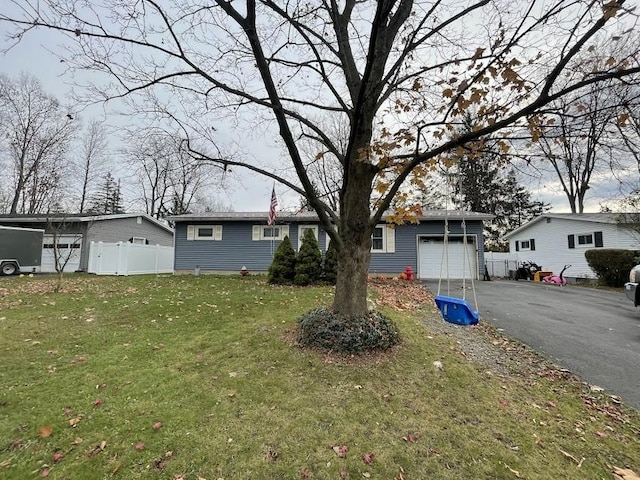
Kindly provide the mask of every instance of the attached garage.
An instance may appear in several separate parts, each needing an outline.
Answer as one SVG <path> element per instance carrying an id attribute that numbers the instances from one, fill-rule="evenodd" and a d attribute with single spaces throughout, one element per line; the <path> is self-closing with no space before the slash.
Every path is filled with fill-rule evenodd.
<path id="1" fill-rule="evenodd" d="M 449 235 L 445 253 L 445 245 L 444 236 L 418 236 L 418 279 L 434 279 L 441 278 L 460 279 L 464 278 L 471 279 L 478 279 L 476 235 L 467 235 L 466 246 L 463 235 Z"/>
<path id="2" fill-rule="evenodd" d="M 57 235 L 45 234 L 43 242 L 43 253 L 42 258 L 41 271 L 49 273 L 56 272 L 55 264 L 56 252 L 58 256 L 60 264 L 64 264 L 64 272 L 76 272 L 80 267 L 82 240 L 82 234 L 68 234 Z"/>

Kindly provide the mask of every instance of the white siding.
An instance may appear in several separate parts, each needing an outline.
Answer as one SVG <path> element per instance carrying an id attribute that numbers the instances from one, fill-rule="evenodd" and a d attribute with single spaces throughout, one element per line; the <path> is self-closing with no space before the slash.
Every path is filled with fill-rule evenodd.
<path id="1" fill-rule="evenodd" d="M 595 277 L 594 273 L 588 265 L 584 255 L 585 251 L 596 247 L 592 245 L 587 247 L 578 245 L 577 235 L 601 231 L 603 235 L 603 248 L 640 249 L 639 241 L 616 224 L 557 218 L 543 218 L 509 239 L 509 245 L 510 253 L 515 255 L 519 261 L 526 261 L 530 260 L 542 266 L 543 270 L 558 273 L 566 263 L 573 265 L 566 273 L 566 277 Z M 535 239 L 535 251 L 516 251 L 515 241 L 523 242 L 531 239 Z M 575 249 L 568 248 L 568 235 L 576 235 Z"/>

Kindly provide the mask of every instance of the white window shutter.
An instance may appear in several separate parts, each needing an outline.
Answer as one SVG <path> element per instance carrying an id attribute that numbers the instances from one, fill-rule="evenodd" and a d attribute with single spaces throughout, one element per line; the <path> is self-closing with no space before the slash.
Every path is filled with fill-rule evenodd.
<path id="1" fill-rule="evenodd" d="M 386 250 L 385 248 L 386 253 L 395 253 L 395 228 L 392 226 L 387 225 L 386 228 L 385 236 L 386 242 Z"/>
<path id="2" fill-rule="evenodd" d="M 253 225 L 252 232 L 252 240 L 255 241 L 259 241 L 261 236 L 261 226 L 259 225 Z"/>
<path id="3" fill-rule="evenodd" d="M 282 234 L 281 236 L 283 240 L 285 236 L 289 236 L 289 225 L 284 225 L 280 227 L 282 228 L 281 229 Z"/>
<path id="4" fill-rule="evenodd" d="M 187 240 L 194 240 L 195 238 L 195 226 L 193 225 L 188 225 L 187 228 Z"/>
<path id="5" fill-rule="evenodd" d="M 223 240 L 222 239 L 222 232 L 223 226 L 221 225 L 216 225 L 215 228 L 214 236 L 214 240 L 219 241 Z"/>

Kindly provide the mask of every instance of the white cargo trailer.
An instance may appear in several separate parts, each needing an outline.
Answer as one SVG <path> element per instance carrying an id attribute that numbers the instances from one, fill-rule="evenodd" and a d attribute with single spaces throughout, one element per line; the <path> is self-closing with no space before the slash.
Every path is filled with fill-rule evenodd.
<path id="1" fill-rule="evenodd" d="M 44 230 L 16 227 L 0 226 L 0 275 L 11 275 L 21 273 L 34 273 L 40 271 L 42 258 Z"/>

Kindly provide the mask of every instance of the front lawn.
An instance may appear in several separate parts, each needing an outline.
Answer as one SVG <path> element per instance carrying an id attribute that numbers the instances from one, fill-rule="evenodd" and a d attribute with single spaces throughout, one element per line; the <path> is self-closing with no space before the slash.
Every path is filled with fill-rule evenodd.
<path id="1" fill-rule="evenodd" d="M 345 358 L 295 347 L 295 319 L 311 308 L 331 303 L 332 288 L 271 287 L 262 278 L 195 276 L 94 277 L 78 275 L 65 278 L 61 292 L 55 293 L 55 279 L 46 277 L 0 279 L 0 478 L 107 479 L 340 479 L 610 479 L 615 466 L 640 471 L 640 415 L 606 395 L 561 374 L 531 370 L 526 374 L 502 375 L 470 360 L 450 337 L 430 329 L 423 319 L 439 315 L 433 307 L 384 309 L 399 327 L 403 344 L 384 355 Z"/>

